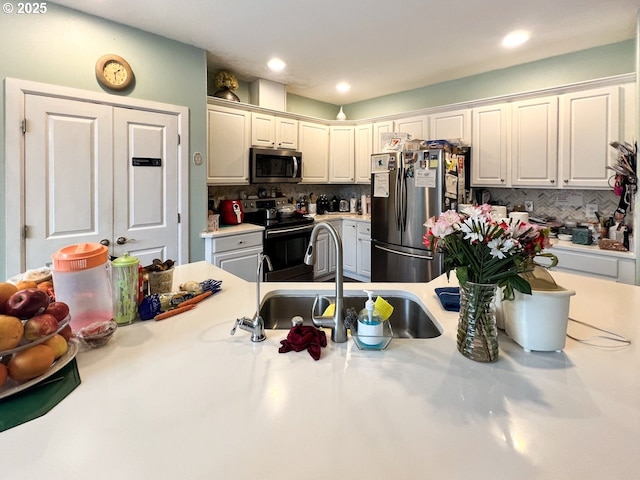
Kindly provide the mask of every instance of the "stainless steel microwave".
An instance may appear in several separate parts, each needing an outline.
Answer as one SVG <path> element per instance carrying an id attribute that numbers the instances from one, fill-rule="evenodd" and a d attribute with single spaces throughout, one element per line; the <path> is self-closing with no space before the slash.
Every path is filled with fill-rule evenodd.
<path id="1" fill-rule="evenodd" d="M 250 179 L 251 183 L 297 183 L 301 181 L 302 177 L 302 156 L 301 152 L 283 149 L 250 148 Z"/>

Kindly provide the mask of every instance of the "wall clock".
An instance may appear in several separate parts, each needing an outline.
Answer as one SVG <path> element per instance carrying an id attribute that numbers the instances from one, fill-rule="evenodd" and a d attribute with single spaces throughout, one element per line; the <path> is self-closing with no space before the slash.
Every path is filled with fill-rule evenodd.
<path id="1" fill-rule="evenodd" d="M 96 76 L 99 82 L 106 87 L 113 90 L 124 90 L 130 86 L 134 78 L 133 72 L 127 61 L 123 58 L 117 55 L 112 54 L 108 54 L 101 57 L 96 64 Z"/>

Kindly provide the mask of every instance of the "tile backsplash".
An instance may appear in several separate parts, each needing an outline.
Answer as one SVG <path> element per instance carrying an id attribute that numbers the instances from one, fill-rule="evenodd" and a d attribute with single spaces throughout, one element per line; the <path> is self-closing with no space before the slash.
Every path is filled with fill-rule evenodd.
<path id="1" fill-rule="evenodd" d="M 511 210 L 516 205 L 524 206 L 527 201 L 533 201 L 533 215 L 540 217 L 554 217 L 560 221 L 572 220 L 578 222 L 587 221 L 587 204 L 596 204 L 598 212 L 605 217 L 612 216 L 618 205 L 619 199 L 611 190 L 577 190 L 529 189 L 510 189 L 494 188 L 488 190 L 491 196 L 491 203 L 505 205 Z M 629 214 L 627 220 L 631 220 Z"/>
<path id="2" fill-rule="evenodd" d="M 524 206 L 526 201 L 532 201 L 534 208 L 533 215 L 540 217 L 553 217 L 560 221 L 571 220 L 578 222 L 587 221 L 587 204 L 596 204 L 600 214 L 606 217 L 612 216 L 620 199 L 610 190 L 528 189 L 520 189 L 488 188 L 492 204 L 506 205 L 510 211 L 516 205 Z M 312 192 L 316 198 L 321 194 L 325 194 L 330 198 L 334 196 L 346 199 L 353 197 L 358 198 L 363 194 L 370 194 L 371 189 L 370 185 L 362 184 L 350 185 L 328 184 L 277 184 L 284 197 L 296 199 L 301 195 L 308 195 Z M 227 186 L 208 186 L 209 200 L 228 199 L 240 199 L 242 191 L 249 196 L 258 194 L 259 187 L 265 188 L 268 193 L 273 185 L 259 185 Z M 627 215 L 627 222 L 631 222 L 631 215 Z"/>

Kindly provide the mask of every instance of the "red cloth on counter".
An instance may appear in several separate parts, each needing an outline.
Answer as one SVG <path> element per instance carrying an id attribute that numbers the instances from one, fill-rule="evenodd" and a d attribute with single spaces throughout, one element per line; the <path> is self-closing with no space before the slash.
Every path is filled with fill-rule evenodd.
<path id="1" fill-rule="evenodd" d="M 281 341 L 280 353 L 285 353 L 293 350 L 297 352 L 307 349 L 312 358 L 317 361 L 321 355 L 321 348 L 327 346 L 327 341 L 325 332 L 312 326 L 296 325 L 290 329 L 286 339 Z"/>

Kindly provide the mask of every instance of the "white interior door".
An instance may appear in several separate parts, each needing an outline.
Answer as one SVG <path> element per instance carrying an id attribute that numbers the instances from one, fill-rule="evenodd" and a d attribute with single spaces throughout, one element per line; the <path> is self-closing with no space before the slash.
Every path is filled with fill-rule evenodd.
<path id="1" fill-rule="evenodd" d="M 119 256 L 126 252 L 137 257 L 143 265 L 150 264 L 154 258 L 178 260 L 179 229 L 178 168 L 178 123 L 176 115 L 115 107 L 93 103 L 35 95 L 25 95 L 25 117 L 28 123 L 25 138 L 25 269 L 36 268 L 50 262 L 52 253 L 65 246 L 85 242 L 102 242 L 109 245 L 111 255 Z"/>
<path id="2" fill-rule="evenodd" d="M 51 255 L 60 248 L 71 244 L 87 242 L 99 242 L 103 239 L 111 239 L 113 221 L 112 210 L 113 180 L 112 157 L 112 107 L 93 103 L 66 100 L 38 95 L 25 95 L 25 116 L 27 123 L 25 138 L 25 187 L 24 191 L 25 231 L 25 258 L 26 268 L 36 268 L 51 262 Z"/>
<path id="3" fill-rule="evenodd" d="M 168 114 L 120 108 L 114 108 L 114 213 L 112 255 L 119 256 L 126 252 L 138 258 L 143 265 L 149 265 L 154 258 L 177 260 L 178 256 L 178 136 L 177 116 Z"/>

